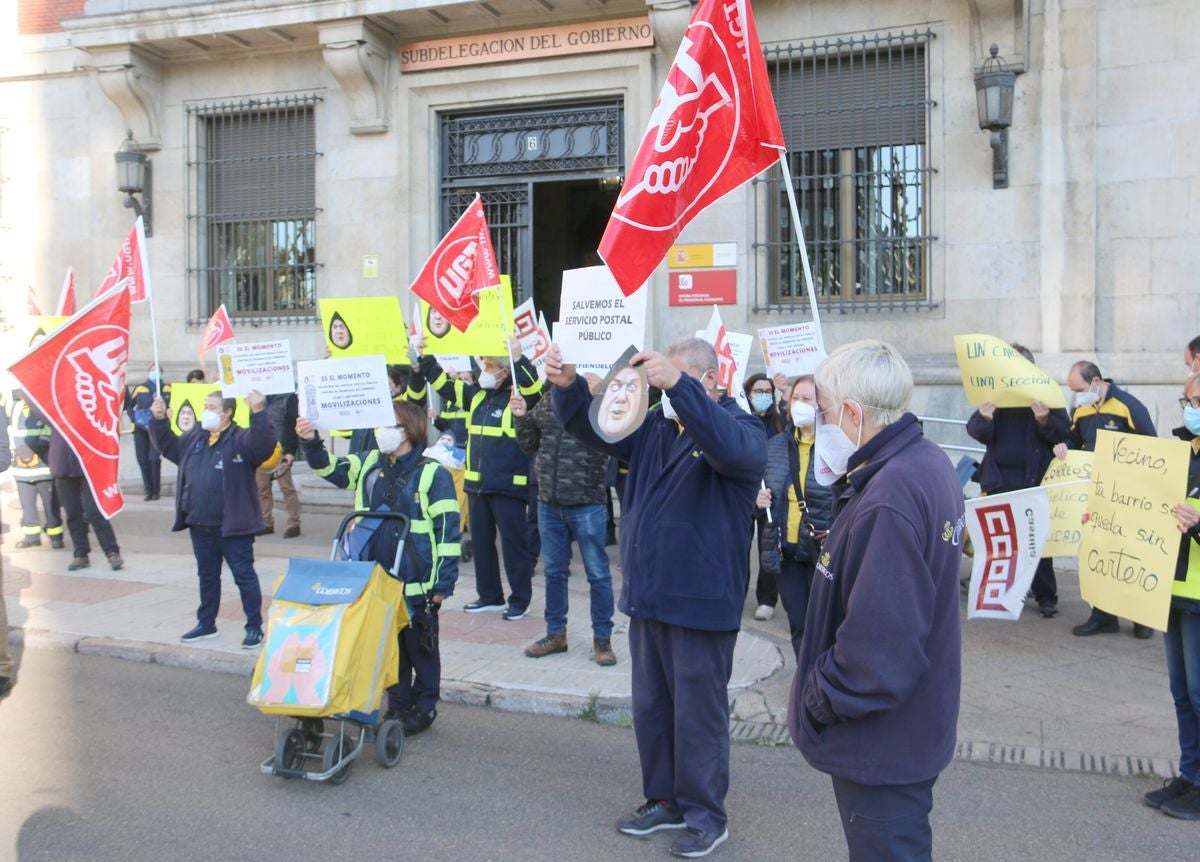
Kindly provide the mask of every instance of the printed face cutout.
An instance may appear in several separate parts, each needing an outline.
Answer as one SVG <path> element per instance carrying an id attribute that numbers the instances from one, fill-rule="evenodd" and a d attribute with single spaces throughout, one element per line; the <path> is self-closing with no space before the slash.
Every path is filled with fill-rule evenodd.
<path id="1" fill-rule="evenodd" d="M 609 371 L 598 392 L 594 395 L 589 415 L 592 428 L 602 440 L 612 443 L 625 438 L 638 429 L 645 419 L 648 403 L 648 389 L 644 369 L 629 365 L 629 360 L 638 350 L 631 345 L 622 355 Z"/>

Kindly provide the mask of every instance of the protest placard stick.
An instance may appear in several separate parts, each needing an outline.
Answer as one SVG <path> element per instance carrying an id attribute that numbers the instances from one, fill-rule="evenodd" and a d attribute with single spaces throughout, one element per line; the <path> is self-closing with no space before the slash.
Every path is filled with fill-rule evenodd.
<path id="1" fill-rule="evenodd" d="M 766 515 L 766 519 L 769 524 L 773 524 L 773 520 L 770 505 L 764 510 Z M 762 490 L 768 490 L 764 479 L 762 479 L 760 483 Z"/>
<path id="2" fill-rule="evenodd" d="M 814 284 L 803 234 L 803 227 L 800 217 L 786 152 L 781 150 L 779 161 L 781 166 L 796 238 L 800 253 L 812 318 L 816 326 L 818 343 L 822 351 L 825 349 L 816 298 Z"/>

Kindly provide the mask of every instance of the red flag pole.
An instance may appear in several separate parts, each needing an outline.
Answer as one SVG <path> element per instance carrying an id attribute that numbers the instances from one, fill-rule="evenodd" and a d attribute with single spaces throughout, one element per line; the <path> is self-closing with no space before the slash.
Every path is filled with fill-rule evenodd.
<path id="1" fill-rule="evenodd" d="M 803 272 L 813 320 L 816 325 L 818 345 L 824 351 L 824 343 L 812 274 L 803 233 L 803 228 L 798 209 L 793 182 L 785 150 L 781 151 L 779 159 L 792 217 L 796 239 L 800 252 Z"/>

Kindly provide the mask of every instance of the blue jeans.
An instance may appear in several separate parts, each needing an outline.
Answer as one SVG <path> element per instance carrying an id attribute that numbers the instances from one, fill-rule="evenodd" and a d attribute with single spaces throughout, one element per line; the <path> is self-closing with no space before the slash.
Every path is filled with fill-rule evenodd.
<path id="1" fill-rule="evenodd" d="M 568 570 L 570 543 L 573 537 L 579 547 L 590 589 L 591 620 L 594 638 L 609 639 L 612 632 L 613 602 L 612 579 L 605 547 L 607 524 L 607 510 L 604 504 L 589 504 L 565 507 L 538 502 L 538 520 L 541 534 L 546 590 L 545 618 L 549 635 L 566 630 L 568 611 Z"/>
<path id="2" fill-rule="evenodd" d="M 1175 705 L 1180 746 L 1179 776 L 1192 784 L 1200 782 L 1200 616 L 1172 608 L 1169 614 L 1167 631 L 1164 636 L 1170 689 Z"/>

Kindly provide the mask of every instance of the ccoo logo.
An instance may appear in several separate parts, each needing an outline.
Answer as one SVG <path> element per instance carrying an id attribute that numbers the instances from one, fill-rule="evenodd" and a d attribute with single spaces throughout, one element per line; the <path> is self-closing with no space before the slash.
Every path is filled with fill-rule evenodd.
<path id="1" fill-rule="evenodd" d="M 735 149 L 735 130 L 739 129 L 741 108 L 738 79 L 726 45 L 711 21 L 694 21 L 689 25 L 650 119 L 645 139 L 654 145 L 639 152 L 650 158 L 633 166 L 631 174 L 616 203 L 614 213 L 635 226 L 659 231 L 687 221 L 693 208 L 703 208 L 702 198 L 723 172 Z M 675 197 L 694 175 L 708 180 L 702 188 L 689 188 L 686 194 Z M 705 53 L 703 67 L 693 52 L 701 42 L 711 47 Z M 627 217 L 624 211 L 636 205 L 640 221 Z M 680 211 L 672 204 L 681 199 L 688 203 Z M 644 198 L 659 196 L 654 204 Z"/>
<path id="2" fill-rule="evenodd" d="M 124 404 L 128 336 L 128 329 L 109 324 L 88 329 L 73 338 L 59 356 L 52 369 L 53 397 L 59 414 L 71 415 L 75 413 L 73 406 L 78 405 L 91 429 L 73 429 L 75 438 L 97 455 L 114 461 L 118 456 L 120 415 Z"/>

